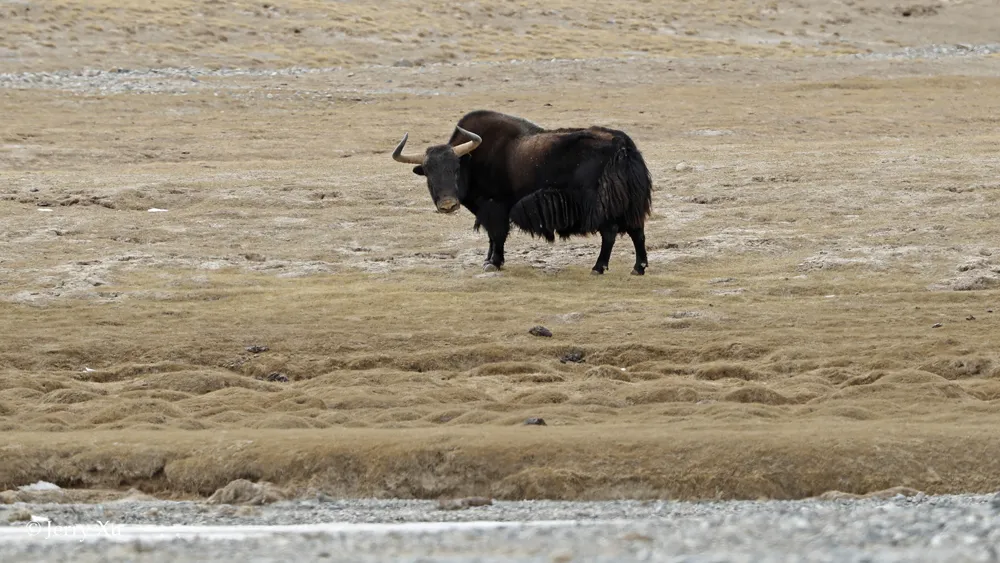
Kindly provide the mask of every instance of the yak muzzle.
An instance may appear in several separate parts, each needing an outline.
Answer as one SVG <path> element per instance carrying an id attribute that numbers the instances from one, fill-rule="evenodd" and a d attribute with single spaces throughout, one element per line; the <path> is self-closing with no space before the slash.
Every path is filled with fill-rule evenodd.
<path id="1" fill-rule="evenodd" d="M 437 210 L 442 213 L 449 214 L 454 212 L 458 210 L 460 206 L 459 200 L 449 198 L 443 200 L 437 204 Z"/>

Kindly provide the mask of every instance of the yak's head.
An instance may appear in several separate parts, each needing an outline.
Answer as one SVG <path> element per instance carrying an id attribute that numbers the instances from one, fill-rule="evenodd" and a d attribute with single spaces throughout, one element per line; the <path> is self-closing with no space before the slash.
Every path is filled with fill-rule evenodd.
<path id="1" fill-rule="evenodd" d="M 423 156 L 410 156 L 401 154 L 408 137 L 407 132 L 395 149 L 392 156 L 395 161 L 416 165 L 413 169 L 413 173 L 426 177 L 431 196 L 438 211 L 444 213 L 452 213 L 460 208 L 460 190 L 459 185 L 461 181 L 460 158 L 469 153 L 482 143 L 482 138 L 460 127 L 455 128 L 472 140 L 454 147 L 449 144 L 430 146 Z"/>

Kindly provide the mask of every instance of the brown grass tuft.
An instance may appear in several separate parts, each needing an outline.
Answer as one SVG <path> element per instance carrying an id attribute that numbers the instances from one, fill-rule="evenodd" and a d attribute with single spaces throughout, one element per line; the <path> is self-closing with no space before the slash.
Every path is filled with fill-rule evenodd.
<path id="1" fill-rule="evenodd" d="M 719 362 L 700 367 L 695 373 L 695 378 L 703 380 L 708 380 L 712 381 L 726 379 L 737 379 L 751 381 L 765 379 L 762 374 L 741 364 L 735 364 L 724 362 Z"/>
<path id="2" fill-rule="evenodd" d="M 669 388 L 661 388 L 643 389 L 637 392 L 632 392 L 626 396 L 626 400 L 631 404 L 635 404 L 639 405 L 644 404 L 682 402 L 695 402 L 699 400 L 699 393 L 694 389 L 686 387 L 671 387 Z"/>
<path id="3" fill-rule="evenodd" d="M 97 425 L 119 421 L 132 416 L 155 417 L 156 420 L 163 420 L 167 418 L 183 418 L 187 416 L 185 412 L 176 406 L 163 400 L 153 399 L 140 399 L 121 403 L 117 405 L 109 406 L 98 411 L 89 418 L 89 423 Z"/>
<path id="4" fill-rule="evenodd" d="M 589 368 L 585 373 L 585 377 L 589 379 L 606 379 L 618 381 L 631 381 L 632 379 L 626 369 L 605 365 Z"/>
<path id="5" fill-rule="evenodd" d="M 57 389 L 45 394 L 41 401 L 45 403 L 58 404 L 72 404 L 86 402 L 101 397 L 100 394 L 81 389 L 71 389 L 66 388 L 62 389 Z M 3 414 L 1 408 L 0 414 Z"/>
<path id="6" fill-rule="evenodd" d="M 541 391 L 531 391 L 517 394 L 512 401 L 518 404 L 531 405 L 556 404 L 562 403 L 568 401 L 569 397 L 564 393 L 554 390 L 545 390 Z"/>
<path id="7" fill-rule="evenodd" d="M 962 357 L 958 358 L 940 358 L 921 366 L 923 370 L 937 374 L 942 377 L 949 380 L 964 379 L 977 376 L 984 376 L 991 373 L 994 364 L 991 359 L 982 357 Z"/>
<path id="8" fill-rule="evenodd" d="M 725 394 L 722 398 L 722 400 L 741 403 L 756 403 L 770 405 L 784 405 L 794 402 L 790 398 L 771 389 L 757 385 L 748 385 L 737 389 L 733 390 Z"/>

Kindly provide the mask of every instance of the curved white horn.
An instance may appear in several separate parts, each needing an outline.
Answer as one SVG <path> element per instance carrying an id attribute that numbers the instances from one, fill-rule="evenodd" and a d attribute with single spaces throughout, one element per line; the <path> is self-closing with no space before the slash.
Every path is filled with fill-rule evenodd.
<path id="1" fill-rule="evenodd" d="M 392 153 L 392 157 L 395 161 L 410 164 L 423 164 L 423 158 L 415 156 L 403 155 L 402 150 L 408 139 L 408 133 L 405 133 L 401 141 Z"/>
<path id="2" fill-rule="evenodd" d="M 460 157 L 466 155 L 479 146 L 482 142 L 482 138 L 479 136 L 456 125 L 456 129 L 461 132 L 472 140 L 457 146 L 453 149 L 456 155 Z"/>

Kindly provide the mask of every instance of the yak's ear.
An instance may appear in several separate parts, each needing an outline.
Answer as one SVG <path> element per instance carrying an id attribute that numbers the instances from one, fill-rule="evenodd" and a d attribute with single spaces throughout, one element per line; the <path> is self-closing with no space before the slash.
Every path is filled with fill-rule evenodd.
<path id="1" fill-rule="evenodd" d="M 413 173 L 417 175 L 424 176 L 424 170 L 422 165 L 418 165 L 413 168 Z"/>

